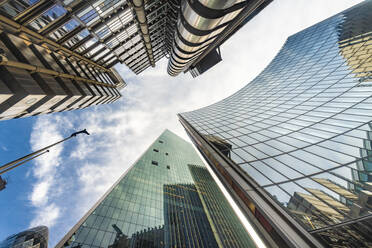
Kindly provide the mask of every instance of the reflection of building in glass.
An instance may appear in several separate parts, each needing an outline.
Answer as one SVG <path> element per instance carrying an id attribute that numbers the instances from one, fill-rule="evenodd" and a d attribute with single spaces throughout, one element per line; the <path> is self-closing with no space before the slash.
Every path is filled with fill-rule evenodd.
<path id="1" fill-rule="evenodd" d="M 115 238 L 113 244 L 108 246 L 108 248 L 121 248 L 144 247 L 153 247 L 151 248 L 160 247 L 164 247 L 164 229 L 160 227 L 148 228 L 135 233 L 129 238 L 125 235 L 122 232 L 116 225 L 113 225 L 113 226 L 117 233 Z"/>
<path id="2" fill-rule="evenodd" d="M 168 185 L 164 185 L 164 205 L 165 239 L 166 237 L 165 243 L 166 247 L 191 247 L 197 244 L 202 247 L 218 247 L 213 231 L 213 224 L 209 222 L 208 214 L 203 207 L 202 201 L 199 197 L 199 193 L 204 194 L 206 193 L 198 191 L 194 184 L 170 184 Z M 193 208 L 189 208 L 191 204 Z"/>
<path id="3" fill-rule="evenodd" d="M 205 212 L 208 218 L 210 224 L 214 232 L 218 233 L 218 239 L 220 246 L 225 247 L 251 247 L 251 245 L 246 238 L 246 232 L 244 229 L 236 228 L 235 226 L 238 221 L 237 217 L 233 211 L 226 211 L 231 208 L 229 204 L 221 193 L 214 180 L 205 167 L 194 165 L 188 165 L 201 201 Z"/>
<path id="4" fill-rule="evenodd" d="M 245 229 L 215 182 L 191 145 L 169 131 L 165 131 L 138 160 L 134 165 L 100 200 L 59 243 L 56 247 L 108 247 L 112 248 L 137 247 L 256 247 Z"/>
<path id="5" fill-rule="evenodd" d="M 372 58 L 371 58 L 368 50 L 372 44 L 370 39 L 372 35 L 372 25 L 369 24 L 372 23 L 372 15 L 364 15 L 364 10 L 356 8 L 344 14 L 345 21 L 340 25 L 340 35 L 339 39 L 340 52 L 347 61 L 348 66 L 350 66 L 352 71 L 356 77 L 360 78 L 361 83 L 362 82 L 368 81 L 372 82 Z M 365 41 L 367 43 L 364 45 Z"/>
<path id="6" fill-rule="evenodd" d="M 0 243 L 0 248 L 47 248 L 48 246 L 48 228 L 44 226 L 40 226 L 38 227 L 32 228 L 14 235 L 10 236 Z"/>
<path id="7" fill-rule="evenodd" d="M 372 247 L 372 241 L 372 186 L 372 86 L 369 79 L 372 69 L 372 1 L 369 0 L 289 37 L 279 53 L 261 74 L 245 87 L 231 96 L 217 103 L 192 112 L 180 114 L 180 120 L 198 148 L 248 216 L 256 219 L 261 226 L 268 231 L 274 243 L 281 247 L 292 245 L 296 247 L 321 247 L 322 245 L 336 247 Z"/>
<path id="8" fill-rule="evenodd" d="M 230 152 L 232 148 L 232 145 L 227 142 L 223 139 L 217 136 L 211 135 L 205 135 L 205 138 L 210 142 L 221 152 L 222 152 L 225 156 L 230 157 Z"/>
<path id="9" fill-rule="evenodd" d="M 306 189 L 310 194 L 295 192 L 291 198 L 287 206 L 289 210 L 297 219 L 313 229 L 319 229 L 313 232 L 315 235 L 319 235 L 329 243 L 335 243 L 342 247 L 363 247 L 372 244 L 372 240 L 369 236 L 369 233 L 372 228 L 372 224 L 369 219 L 357 221 L 357 223 L 341 222 L 349 217 L 355 218 L 372 214 L 370 205 L 363 208 L 366 212 L 357 211 L 353 211 L 341 201 L 345 201 L 350 204 L 352 208 L 354 207 L 360 210 L 364 202 L 363 197 L 365 193 L 359 197 L 341 186 L 329 180 L 325 179 L 314 178 L 312 179 L 332 191 L 338 193 L 341 199 L 336 199 L 330 195 L 317 189 Z M 331 224 L 340 224 L 340 228 L 326 228 Z M 369 190 L 367 194 L 372 195 Z M 350 235 L 343 235 L 346 233 Z"/>

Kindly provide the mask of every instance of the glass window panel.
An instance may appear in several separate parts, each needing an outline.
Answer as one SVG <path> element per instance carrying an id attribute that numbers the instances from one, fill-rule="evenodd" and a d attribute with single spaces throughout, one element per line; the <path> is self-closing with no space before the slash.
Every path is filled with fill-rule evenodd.
<path id="1" fill-rule="evenodd" d="M 244 159 L 245 162 L 257 160 L 257 158 L 256 158 L 249 153 L 242 149 L 243 148 L 237 148 L 239 149 L 234 149 L 233 152 L 234 153 L 243 159 Z"/>
<path id="2" fill-rule="evenodd" d="M 277 186 L 269 186 L 264 188 L 266 189 L 265 190 L 270 193 L 271 196 L 281 204 L 284 206 L 285 206 L 288 201 L 289 203 L 290 197 L 290 195 L 281 189 Z"/>
<path id="3" fill-rule="evenodd" d="M 288 137 L 296 138 L 297 139 L 311 143 L 316 143 L 322 141 L 322 139 L 318 137 L 316 137 L 312 135 L 304 134 L 305 130 L 301 131 L 303 132 L 296 132 L 288 135 Z M 312 134 L 316 134 L 316 132 L 314 131 L 312 131 Z M 311 130 L 307 130 L 305 131 L 309 131 Z"/>
<path id="4" fill-rule="evenodd" d="M 264 185 L 271 184 L 272 182 L 258 171 L 248 164 L 243 164 L 239 166 L 252 178 L 260 185 Z"/>
<path id="5" fill-rule="evenodd" d="M 342 164 L 351 162 L 355 160 L 355 158 L 347 155 L 321 147 L 317 146 L 311 146 L 306 148 L 305 149 L 305 150 L 313 153 L 314 154 L 316 154 L 325 158 L 329 158 L 332 160 L 337 162 L 338 163 L 333 163 L 336 167 L 336 164 Z M 316 161 L 319 163 L 322 161 Z"/>
<path id="6" fill-rule="evenodd" d="M 320 171 L 321 170 L 305 162 L 287 154 L 283 154 L 276 157 L 276 159 L 288 166 L 294 169 L 299 170 L 306 175 L 316 173 Z"/>
<path id="7" fill-rule="evenodd" d="M 44 27 L 48 24 L 52 22 L 67 12 L 61 5 L 54 5 L 40 16 L 33 20 L 29 25 L 31 27 L 37 30 L 39 30 Z"/>
<path id="8" fill-rule="evenodd" d="M 268 155 L 255 148 L 253 147 L 255 146 L 249 146 L 241 148 L 243 149 L 247 152 L 252 155 L 257 159 L 259 159 L 266 158 Z"/>
<path id="9" fill-rule="evenodd" d="M 262 152 L 268 155 L 269 156 L 274 156 L 282 153 L 282 152 L 275 148 L 270 146 L 263 143 L 260 143 L 252 146 L 257 149 L 257 150 Z"/>
<path id="10" fill-rule="evenodd" d="M 266 164 L 262 162 L 258 161 L 254 162 L 251 162 L 250 165 L 270 179 L 272 181 L 275 183 L 282 182 L 288 180 L 288 178 L 287 178 L 270 167 Z"/>
<path id="11" fill-rule="evenodd" d="M 322 142 L 318 145 L 320 146 L 338 151 L 348 155 L 357 157 L 360 156 L 360 149 L 356 147 L 350 145 L 342 144 L 338 142 L 330 141 L 332 140 L 328 140 L 323 142 Z"/>
<path id="12" fill-rule="evenodd" d="M 332 155 L 333 155 L 334 152 L 321 147 L 315 146 L 311 146 L 303 150 L 299 150 L 289 153 L 292 155 L 298 158 L 308 162 L 310 164 L 312 164 L 317 167 L 324 169 L 329 169 L 340 165 L 339 163 L 333 162 L 327 159 L 328 157 L 333 159 Z M 327 154 L 329 155 L 327 156 L 323 156 Z M 310 152 L 305 152 L 308 151 Z"/>
<path id="13" fill-rule="evenodd" d="M 287 136 L 282 136 L 284 137 L 277 138 L 277 140 L 282 141 L 284 143 L 294 146 L 298 148 L 301 148 L 309 145 L 310 143 L 300 140 L 296 138 L 292 138 Z"/>
<path id="14" fill-rule="evenodd" d="M 295 168 L 293 169 L 275 159 L 271 158 L 267 158 L 269 159 L 261 160 L 265 163 L 269 165 L 276 170 L 279 171 L 287 177 L 290 178 L 295 178 L 303 176 L 304 175 L 297 171 L 301 171 L 301 168 Z"/>

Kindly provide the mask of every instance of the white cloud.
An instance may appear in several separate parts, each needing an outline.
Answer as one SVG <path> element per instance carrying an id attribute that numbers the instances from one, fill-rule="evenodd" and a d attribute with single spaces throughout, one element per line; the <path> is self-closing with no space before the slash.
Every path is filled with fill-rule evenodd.
<path id="1" fill-rule="evenodd" d="M 35 207 L 34 217 L 29 226 L 33 226 L 37 224 L 48 223 L 48 227 L 52 227 L 59 215 L 60 210 L 58 206 L 53 203 L 51 203 L 50 198 L 54 196 L 58 196 L 61 192 L 58 186 L 58 167 L 61 163 L 61 154 L 63 150 L 63 143 L 51 148 L 49 153 L 44 154 L 34 160 L 34 165 L 32 169 L 32 174 L 35 178 L 35 182 L 32 186 L 32 191 L 29 197 L 31 205 Z M 33 127 L 30 141 L 32 150 L 35 151 L 47 146 L 62 139 L 61 131 L 63 131 L 59 125 L 59 123 L 63 122 L 68 125 L 65 121 L 62 120 L 59 116 L 55 115 L 56 116 L 44 116 L 40 117 Z"/>
<path id="2" fill-rule="evenodd" d="M 44 225 L 49 227 L 49 228 L 54 226 L 55 225 L 57 220 L 60 216 L 60 208 L 54 204 L 49 204 L 51 205 L 47 205 L 43 208 L 41 208 L 36 211 L 36 216 L 37 214 L 38 218 L 35 218 L 31 221 L 30 226 L 35 226 Z"/>
<path id="3" fill-rule="evenodd" d="M 177 119 L 176 113 L 193 110 L 213 103 L 234 93 L 255 77 L 273 58 L 285 41 L 287 37 L 360 1 L 342 0 L 315 0 L 310 2 L 303 0 L 283 0 L 275 1 L 222 46 L 223 61 L 206 73 L 193 80 L 190 74 L 182 74 L 175 78 L 169 77 L 166 73 L 167 62 L 164 58 L 155 68 L 150 68 L 138 76 L 121 66 L 116 67 L 129 85 L 122 91 L 123 97 L 115 104 L 92 107 L 86 110 L 44 116 L 37 119 L 31 137 L 32 149 L 38 148 L 62 138 L 62 134 L 85 128 L 90 132 L 90 136 L 80 137 L 68 145 L 60 145 L 37 161 L 33 174 L 37 178 L 29 200 L 36 208 L 36 216 L 31 225 L 37 223 L 51 225 L 51 246 L 59 241 L 78 220 L 145 150 L 166 127 L 184 138 L 189 139 Z"/>
<path id="4" fill-rule="evenodd" d="M 33 190 L 33 191 L 30 198 L 33 205 L 36 206 L 44 206 L 48 201 L 48 195 L 47 195 L 49 188 L 51 185 L 52 184 L 48 181 L 41 181 L 34 185 Z"/>

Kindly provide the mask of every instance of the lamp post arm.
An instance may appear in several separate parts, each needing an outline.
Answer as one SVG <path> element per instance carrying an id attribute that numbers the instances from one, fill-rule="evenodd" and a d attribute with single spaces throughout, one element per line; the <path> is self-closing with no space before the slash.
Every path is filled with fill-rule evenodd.
<path id="1" fill-rule="evenodd" d="M 74 137 L 76 137 L 77 134 L 84 133 L 88 135 L 90 135 L 89 134 L 85 128 L 84 130 L 77 132 L 76 132 L 72 134 L 68 137 L 55 143 L 41 149 L 31 153 L 25 156 L 10 162 L 2 166 L 0 166 L 0 170 L 3 170 L 8 168 L 22 161 L 40 153 L 56 145 Z"/>
<path id="2" fill-rule="evenodd" d="M 3 170 L 18 163 L 35 155 L 36 155 L 41 152 L 45 150 L 46 150 L 51 147 L 67 140 L 73 137 L 69 137 L 67 138 L 66 138 L 53 144 L 41 149 L 31 153 L 27 155 L 15 160 L 8 163 L 0 167 L 0 170 Z"/>
<path id="3" fill-rule="evenodd" d="M 1 171 L 0 170 L 0 175 L 1 175 L 7 172 L 8 171 L 13 169 L 25 163 L 38 157 L 50 151 L 48 150 L 47 150 L 43 152 L 39 154 L 38 154 L 35 156 L 28 159 L 24 160 L 21 162 L 17 164 L 12 167 L 5 169 Z"/>

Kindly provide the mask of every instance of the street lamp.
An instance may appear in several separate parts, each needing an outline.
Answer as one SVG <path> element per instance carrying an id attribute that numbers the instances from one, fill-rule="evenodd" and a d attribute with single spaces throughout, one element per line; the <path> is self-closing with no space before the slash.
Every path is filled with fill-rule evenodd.
<path id="1" fill-rule="evenodd" d="M 83 134 L 90 135 L 85 128 L 84 130 L 72 133 L 70 136 L 62 140 L 43 148 L 37 151 L 31 153 L 27 155 L 1 166 L 0 169 L 0 175 L 1 175 L 27 162 L 44 154 L 48 152 L 49 152 L 49 148 L 66 141 L 72 138 L 77 136 L 79 134 Z M 5 183 L 3 188 L 5 188 L 6 181 Z M 1 179 L 0 179 L 0 181 L 5 181 Z M 0 187 L 1 191 L 2 187 Z"/>

